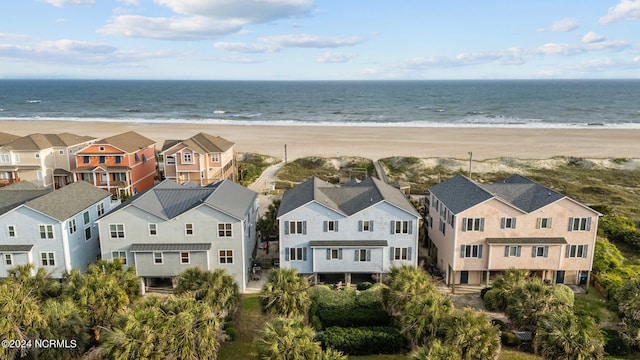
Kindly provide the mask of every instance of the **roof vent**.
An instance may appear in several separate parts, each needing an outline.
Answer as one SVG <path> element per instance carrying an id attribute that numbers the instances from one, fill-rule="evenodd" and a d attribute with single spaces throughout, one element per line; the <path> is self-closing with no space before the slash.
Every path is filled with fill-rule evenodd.
<path id="1" fill-rule="evenodd" d="M 370 201 L 371 202 L 373 202 L 373 198 L 371 196 Z"/>
<path id="2" fill-rule="evenodd" d="M 551 196 L 551 192 L 548 192 L 548 196 Z"/>

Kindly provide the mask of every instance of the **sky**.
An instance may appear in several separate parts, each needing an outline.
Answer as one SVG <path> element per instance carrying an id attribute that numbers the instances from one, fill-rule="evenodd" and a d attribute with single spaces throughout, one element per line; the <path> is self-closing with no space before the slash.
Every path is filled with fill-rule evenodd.
<path id="1" fill-rule="evenodd" d="M 543 0 L 529 1 L 507 0 L 113 0 L 12 0 L 0 10 L 0 79 L 19 78 L 56 79 L 166 79 L 205 80 L 404 80 L 481 79 L 640 79 L 640 0 Z"/>

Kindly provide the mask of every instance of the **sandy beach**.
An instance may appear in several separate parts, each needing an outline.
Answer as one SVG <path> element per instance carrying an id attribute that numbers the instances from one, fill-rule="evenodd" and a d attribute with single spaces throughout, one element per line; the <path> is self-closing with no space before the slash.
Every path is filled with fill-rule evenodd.
<path id="1" fill-rule="evenodd" d="M 36 133 L 55 133 L 68 132 L 101 138 L 128 131 L 135 131 L 156 141 L 158 150 L 166 139 L 183 139 L 200 132 L 221 136 L 236 143 L 237 152 L 254 152 L 284 158 L 286 143 L 288 160 L 308 156 L 332 157 L 345 155 L 358 156 L 374 159 L 397 156 L 469 158 L 468 152 L 472 152 L 475 160 L 503 157 L 543 159 L 555 156 L 571 156 L 591 158 L 611 158 L 615 157 L 640 158 L 640 129 L 540 129 L 500 128 L 356 127 L 308 126 L 261 126 L 197 124 L 133 124 L 100 122 L 30 121 L 0 121 L 0 131 L 21 135 Z"/>

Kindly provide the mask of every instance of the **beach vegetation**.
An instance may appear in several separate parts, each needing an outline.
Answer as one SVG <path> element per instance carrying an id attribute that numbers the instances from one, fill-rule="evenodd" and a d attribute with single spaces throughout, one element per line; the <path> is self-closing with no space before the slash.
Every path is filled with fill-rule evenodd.
<path id="1" fill-rule="evenodd" d="M 308 312 L 311 302 L 311 298 L 309 292 L 310 285 L 307 278 L 300 276 L 295 269 L 277 268 L 270 271 L 267 281 L 261 291 L 261 301 L 264 311 L 270 314 L 287 317 L 292 317 L 305 316 Z"/>
<path id="2" fill-rule="evenodd" d="M 237 177 L 238 181 L 241 185 L 246 186 L 257 180 L 267 167 L 280 163 L 282 160 L 278 158 L 271 157 L 266 155 L 254 153 L 239 154 L 237 161 L 237 170 L 238 172 Z"/>
<path id="3" fill-rule="evenodd" d="M 325 181 L 335 184 L 355 178 L 361 180 L 372 175 L 374 172 L 373 162 L 368 159 L 356 157 L 349 157 L 343 156 L 334 158 L 308 157 L 297 159 L 286 164 L 277 172 L 277 177 L 281 182 L 293 184 L 301 183 L 311 177 L 317 177 Z"/>

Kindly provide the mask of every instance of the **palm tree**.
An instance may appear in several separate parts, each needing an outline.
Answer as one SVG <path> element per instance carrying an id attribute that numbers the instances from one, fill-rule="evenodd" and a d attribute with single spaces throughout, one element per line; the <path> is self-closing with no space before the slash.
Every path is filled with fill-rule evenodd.
<path id="1" fill-rule="evenodd" d="M 453 308 L 453 303 L 449 298 L 436 292 L 431 292 L 424 294 L 418 295 L 409 302 L 406 306 L 406 313 L 398 317 L 397 322 L 401 331 L 410 341 L 413 346 L 426 344 L 435 338 L 439 330 L 441 330 L 444 323 L 444 319 L 449 318 Z"/>
<path id="2" fill-rule="evenodd" d="M 174 293 L 178 295 L 188 292 L 193 293 L 196 299 L 206 301 L 222 318 L 234 312 L 240 300 L 240 295 L 238 286 L 233 277 L 226 271 L 222 269 L 217 269 L 212 272 L 203 270 L 199 268 L 193 267 L 184 271 L 178 276 L 177 283 Z"/>
<path id="3" fill-rule="evenodd" d="M 39 302 L 25 285 L 17 282 L 0 284 L 0 322 L 0 339 L 5 340 L 32 341 L 35 339 L 42 338 L 43 331 L 47 328 L 47 319 L 42 315 Z M 28 349 L 25 347 L 14 347 L 2 346 L 0 349 L 0 358 L 5 359 L 12 359 L 18 356 L 22 357 L 26 355 Z"/>
<path id="4" fill-rule="evenodd" d="M 22 265 L 18 265 L 8 271 L 8 277 L 5 281 L 15 281 L 25 285 L 28 288 L 33 290 L 33 294 L 40 300 L 45 300 L 52 297 L 56 297 L 60 295 L 61 289 L 61 284 L 42 268 L 40 268 L 34 273 L 35 266 L 30 263 Z"/>
<path id="5" fill-rule="evenodd" d="M 280 269 L 273 269 L 269 274 L 267 282 L 262 288 L 261 299 L 264 310 L 271 314 L 282 315 L 288 317 L 304 316 L 308 311 L 311 301 L 309 290 L 309 284 L 307 279 L 298 275 L 295 269 L 278 268 Z"/>
<path id="6" fill-rule="evenodd" d="M 125 290 L 130 300 L 133 301 L 141 295 L 140 288 L 140 281 L 136 274 L 135 267 L 131 266 L 125 268 L 122 259 L 118 258 L 113 260 L 100 260 L 88 266 L 87 273 L 92 274 L 100 272 L 106 275 L 114 276 Z"/>
<path id="7" fill-rule="evenodd" d="M 392 268 L 386 282 L 387 288 L 383 289 L 383 303 L 388 313 L 393 316 L 400 316 L 406 313 L 406 307 L 416 296 L 437 292 L 428 275 L 422 270 L 406 265 L 402 265 L 404 266 Z"/>
<path id="8" fill-rule="evenodd" d="M 535 346 L 536 350 L 544 359 L 563 360 L 585 360 L 590 359 L 597 360 L 603 358 L 604 338 L 597 325 L 592 318 L 588 316 L 578 317 L 569 311 L 554 311 L 541 319 L 535 339 Z"/>
<path id="9" fill-rule="evenodd" d="M 265 325 L 264 329 L 261 335 L 255 342 L 258 352 L 258 358 L 261 360 L 290 360 L 317 359 L 321 357 L 322 350 L 319 342 L 313 341 L 314 331 L 311 327 L 304 325 L 301 317 L 289 318 L 279 317 Z"/>
<path id="10" fill-rule="evenodd" d="M 506 309 L 508 299 L 513 289 L 522 285 L 529 279 L 529 271 L 525 269 L 507 269 L 493 281 L 492 287 L 484 296 L 484 303 L 488 310 L 503 311 Z"/>
<path id="11" fill-rule="evenodd" d="M 554 285 L 544 284 L 539 278 L 534 278 L 527 281 L 522 285 L 514 288 L 509 295 L 506 313 L 514 326 L 527 329 L 534 331 L 540 318 L 551 310 L 568 310 L 573 308 L 573 294 L 569 288 L 563 285 Z"/>
<path id="12" fill-rule="evenodd" d="M 42 304 L 41 309 L 48 326 L 44 329 L 42 337 L 46 339 L 73 340 L 76 346 L 67 346 L 59 348 L 52 348 L 43 350 L 35 348 L 33 350 L 37 359 L 65 359 L 78 358 L 82 355 L 89 344 L 90 338 L 88 329 L 76 305 L 70 300 L 49 299 Z"/>
<path id="13" fill-rule="evenodd" d="M 467 308 L 460 313 L 454 314 L 445 327 L 445 334 L 444 339 L 446 344 L 460 351 L 461 359 L 466 360 L 482 360 L 497 359 L 499 354 L 501 345 L 499 329 L 490 322 L 485 313 L 477 312 L 471 308 Z"/>
<path id="14" fill-rule="evenodd" d="M 416 350 L 410 354 L 411 360 L 459 360 L 461 357 L 460 351 L 452 345 L 446 344 L 442 344 L 441 340 L 436 339 L 427 346 L 422 347 Z"/>

